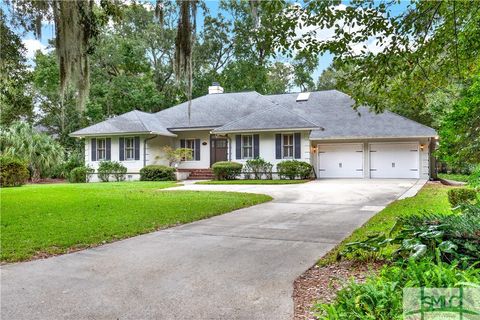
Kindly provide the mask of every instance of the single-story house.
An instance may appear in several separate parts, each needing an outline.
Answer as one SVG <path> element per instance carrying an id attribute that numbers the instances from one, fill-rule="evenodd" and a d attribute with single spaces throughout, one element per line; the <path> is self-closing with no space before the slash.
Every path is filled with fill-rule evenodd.
<path id="1" fill-rule="evenodd" d="M 71 136 L 85 139 L 85 163 L 96 169 L 101 160 L 119 161 L 128 168 L 127 179 L 134 180 L 139 178 L 139 170 L 146 165 L 155 164 L 169 165 L 161 150 L 166 144 L 175 148 L 184 147 L 193 149 L 193 159 L 178 164 L 179 171 L 188 172 L 194 177 L 209 177 L 209 168 L 217 161 L 234 161 L 242 163 L 249 159 L 260 157 L 275 165 L 286 159 L 298 159 L 312 164 L 317 178 L 416 178 L 429 179 L 434 169 L 431 163 L 431 152 L 434 147 L 437 134 L 434 129 L 388 111 L 376 115 L 364 106 L 353 110 L 353 100 L 347 95 L 336 90 L 270 95 L 262 95 L 256 92 L 223 93 L 223 88 L 215 83 L 209 89 L 209 94 L 192 100 L 190 116 L 188 110 L 188 102 L 180 104 L 153 114 L 135 110 L 112 118 L 72 133 Z"/>

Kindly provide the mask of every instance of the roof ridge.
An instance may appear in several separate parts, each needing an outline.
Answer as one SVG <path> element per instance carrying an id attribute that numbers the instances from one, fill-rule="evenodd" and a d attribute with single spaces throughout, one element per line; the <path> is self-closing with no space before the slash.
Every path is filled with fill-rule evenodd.
<path id="1" fill-rule="evenodd" d="M 132 110 L 139 121 L 146 131 L 153 131 L 151 130 L 150 130 L 138 115 L 139 111 L 140 113 L 141 111 L 134 109 L 136 110 Z"/>
<path id="2" fill-rule="evenodd" d="M 313 124 L 323 129 L 318 123 L 315 123 L 310 120 L 305 118 L 299 114 L 287 107 L 277 102 L 270 99 L 266 96 L 263 96 L 266 98 L 278 106 L 284 109 L 288 112 L 293 114 L 304 120 Z"/>

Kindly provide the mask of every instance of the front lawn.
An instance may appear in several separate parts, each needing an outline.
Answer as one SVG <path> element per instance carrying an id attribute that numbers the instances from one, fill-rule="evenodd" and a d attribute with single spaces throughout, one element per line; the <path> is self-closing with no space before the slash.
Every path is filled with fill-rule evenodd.
<path id="1" fill-rule="evenodd" d="M 1 206 L 1 262 L 13 262 L 72 251 L 105 243 L 149 232 L 170 226 L 194 221 L 271 200 L 270 196 L 241 193 L 158 190 L 174 186 L 174 182 L 117 182 L 109 183 L 31 185 L 15 188 L 0 188 Z"/>
<path id="2" fill-rule="evenodd" d="M 196 182 L 196 184 L 217 185 L 272 185 L 293 184 L 298 184 L 305 183 L 310 181 L 312 180 L 286 180 L 282 179 L 270 180 L 254 180 L 247 179 L 243 180 L 218 180 L 204 181 Z"/>
<path id="3" fill-rule="evenodd" d="M 468 182 L 469 176 L 469 175 L 460 174 L 456 174 L 450 173 L 452 174 L 442 173 L 438 173 L 438 177 L 442 179 L 455 181 L 464 182 Z"/>
<path id="4" fill-rule="evenodd" d="M 452 187 L 446 186 L 439 184 L 428 184 L 422 188 L 416 196 L 393 202 L 380 212 L 375 215 L 366 223 L 361 227 L 355 230 L 350 236 L 345 239 L 334 249 L 328 253 L 325 257 L 320 260 L 318 264 L 323 266 L 334 262 L 338 252 L 342 251 L 347 243 L 366 239 L 367 235 L 371 235 L 382 232 L 386 232 L 390 230 L 396 222 L 396 218 L 402 216 L 421 213 L 423 211 L 439 213 L 448 213 L 452 210 L 448 200 L 447 193 Z"/>

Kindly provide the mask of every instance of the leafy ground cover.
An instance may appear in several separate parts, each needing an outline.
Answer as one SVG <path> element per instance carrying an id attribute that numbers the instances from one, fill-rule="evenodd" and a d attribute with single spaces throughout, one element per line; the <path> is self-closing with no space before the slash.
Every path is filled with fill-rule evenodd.
<path id="1" fill-rule="evenodd" d="M 0 188 L 1 206 L 1 262 L 20 261 L 45 256 L 73 251 L 149 232 L 170 226 L 194 221 L 271 200 L 270 196 L 241 193 L 159 190 L 176 185 L 172 182 L 117 182 L 109 183 L 30 185 L 17 188 Z"/>
<path id="2" fill-rule="evenodd" d="M 216 185 L 228 185 L 232 184 L 239 185 L 271 185 L 292 184 L 298 184 L 305 183 L 310 181 L 312 180 L 289 180 L 285 179 L 267 180 L 252 180 L 248 179 L 246 180 L 220 180 L 202 181 L 195 183 L 197 184 Z"/>
<path id="3" fill-rule="evenodd" d="M 451 174 L 445 173 L 438 173 L 438 177 L 442 179 L 450 180 L 455 181 L 464 182 L 468 182 L 469 178 L 469 175 L 460 174 L 456 174 L 450 173 Z"/>

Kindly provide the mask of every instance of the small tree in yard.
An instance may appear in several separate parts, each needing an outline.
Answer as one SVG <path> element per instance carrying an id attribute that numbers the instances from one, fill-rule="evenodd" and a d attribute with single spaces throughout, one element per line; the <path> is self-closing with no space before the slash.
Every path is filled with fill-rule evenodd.
<path id="1" fill-rule="evenodd" d="M 164 157 L 169 163 L 170 167 L 177 163 L 179 163 L 182 161 L 188 161 L 193 159 L 193 150 L 189 148 L 179 148 L 175 149 L 170 146 L 166 146 L 162 148 L 163 153 L 165 154 Z"/>

